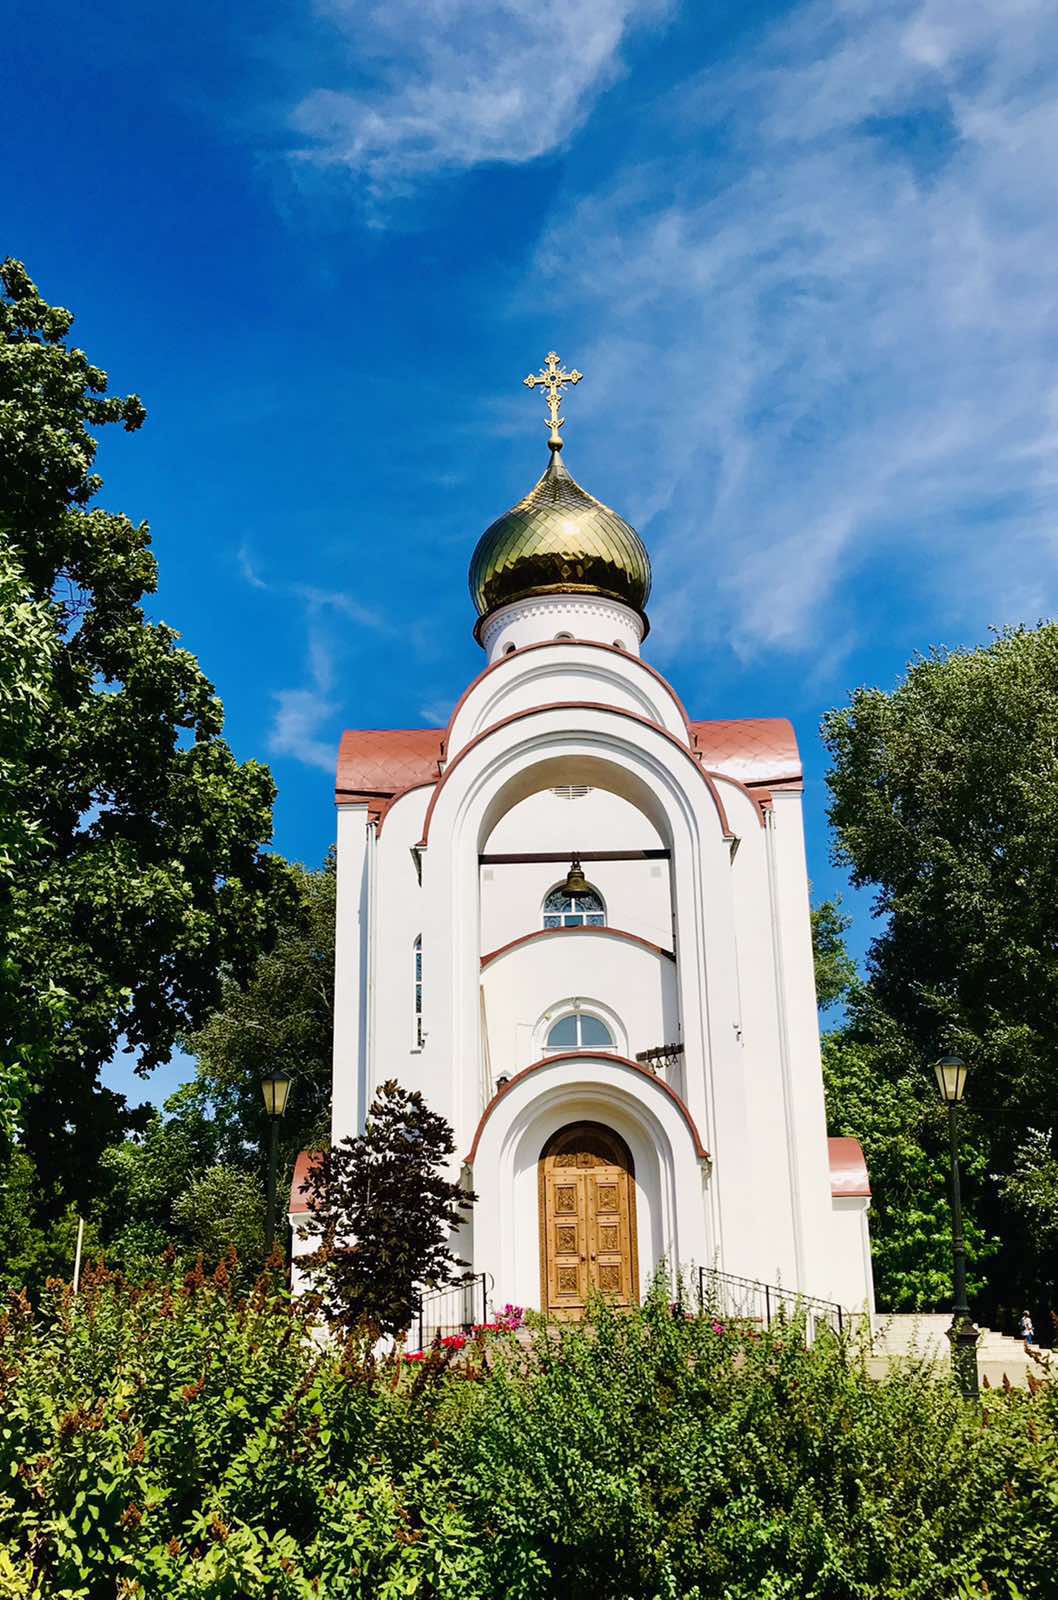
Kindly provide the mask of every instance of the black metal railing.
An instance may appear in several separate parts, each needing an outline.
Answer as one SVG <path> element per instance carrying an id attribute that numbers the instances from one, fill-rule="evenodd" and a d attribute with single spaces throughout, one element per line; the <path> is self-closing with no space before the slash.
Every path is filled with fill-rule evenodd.
<path id="1" fill-rule="evenodd" d="M 480 1273 L 463 1279 L 454 1284 L 420 1294 L 414 1319 L 408 1335 L 407 1350 L 411 1352 L 428 1348 L 437 1339 L 461 1333 L 467 1334 L 477 1325 L 487 1322 L 488 1296 L 492 1281 L 490 1274 Z"/>
<path id="2" fill-rule="evenodd" d="M 820 1329 L 825 1327 L 841 1336 L 844 1328 L 844 1312 L 841 1304 L 806 1295 L 790 1289 L 702 1267 L 698 1271 L 698 1293 L 700 1310 L 712 1312 L 730 1321 L 743 1321 L 769 1328 L 779 1321 L 790 1323 L 803 1321 L 806 1343 L 813 1343 Z"/>

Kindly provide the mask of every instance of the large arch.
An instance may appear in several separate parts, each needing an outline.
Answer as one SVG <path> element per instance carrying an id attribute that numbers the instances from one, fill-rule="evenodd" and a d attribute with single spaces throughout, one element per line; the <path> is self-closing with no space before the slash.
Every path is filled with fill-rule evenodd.
<path id="1" fill-rule="evenodd" d="M 613 645 L 589 640 L 546 640 L 527 645 L 490 663 L 467 687 L 451 713 L 443 745 L 445 757 L 453 757 L 471 737 L 507 714 L 498 711 L 514 686 L 527 677 L 543 685 L 545 677 L 560 680 L 568 665 L 587 667 L 590 676 L 600 683 L 609 678 L 619 693 L 628 692 L 647 714 L 691 745 L 690 725 L 686 708 L 674 687 L 649 663 Z M 547 692 L 535 698 L 547 700 Z"/>
<path id="2" fill-rule="evenodd" d="M 558 705 L 520 714 L 471 741 L 450 764 L 432 797 L 419 849 L 424 895 L 424 944 L 438 952 L 427 1002 L 431 1018 L 430 1055 L 438 1070 L 436 1100 L 463 1139 L 468 1137 L 481 1111 L 480 1086 L 486 1073 L 481 1044 L 480 887 L 477 857 L 500 818 L 521 799 L 559 782 L 584 782 L 622 795 L 646 816 L 670 853 L 669 879 L 677 936 L 677 1000 L 684 1047 L 684 1084 L 690 1112 L 710 1149 L 744 1149 L 746 1136 L 746 1095 L 738 1042 L 739 996 L 729 830 L 713 784 L 686 747 L 657 725 L 608 706 Z M 711 1237 L 719 1241 L 754 1230 L 756 1223 L 735 1198 L 745 1175 L 732 1170 L 728 1181 L 719 1172 L 707 1191 Z M 730 1208 L 723 1201 L 729 1181 L 732 1197 Z"/>
<path id="3" fill-rule="evenodd" d="M 673 1092 L 638 1065 L 613 1056 L 579 1053 L 546 1059 L 516 1076 L 494 1099 L 482 1119 L 467 1157 L 472 1183 L 481 1198 L 472 1218 L 474 1270 L 491 1273 L 500 1292 L 532 1306 L 539 1297 L 540 1225 L 538 1202 L 538 1164 L 542 1148 L 563 1126 L 579 1121 L 597 1122 L 614 1131 L 630 1149 L 635 1169 L 639 1282 L 644 1291 L 662 1259 L 674 1265 L 708 1264 L 713 1255 L 706 1211 L 710 1166 L 690 1114 Z"/>
<path id="4" fill-rule="evenodd" d="M 623 751 L 637 751 L 641 740 L 643 749 L 660 740 L 668 747 L 669 765 L 676 756 L 674 770 L 682 770 L 682 781 L 687 784 L 704 784 L 716 813 L 724 838 L 730 842 L 733 837 L 715 780 L 698 762 L 687 745 L 662 726 L 641 714 L 600 702 L 562 701 L 525 708 L 504 718 L 478 733 L 463 746 L 447 765 L 431 797 L 426 814 L 420 848 L 427 848 L 435 810 L 456 773 L 472 754 L 484 744 L 490 743 L 496 748 L 498 736 L 517 725 L 533 719 L 554 719 L 557 714 L 568 726 L 597 719 L 618 719 L 633 724 L 637 731 L 631 735 L 626 727 L 611 733 L 605 743 Z M 646 799 L 646 804 L 629 793 L 625 796 L 651 817 L 649 785 L 641 785 L 639 791 Z M 545 785 L 537 784 L 524 789 L 517 799 L 523 798 Z M 612 786 L 615 793 L 624 793 L 619 780 Z M 525 741 L 515 732 L 516 747 Z M 582 781 L 579 777 L 571 776 L 565 781 Z"/>

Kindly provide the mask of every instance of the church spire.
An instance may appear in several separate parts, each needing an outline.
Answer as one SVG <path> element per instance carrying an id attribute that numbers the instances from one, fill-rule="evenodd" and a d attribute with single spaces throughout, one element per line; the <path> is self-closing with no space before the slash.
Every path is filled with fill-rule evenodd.
<path id="1" fill-rule="evenodd" d="M 523 380 L 524 385 L 532 389 L 541 386 L 548 406 L 548 420 L 550 428 L 549 447 L 553 452 L 561 451 L 563 444 L 559 431 L 565 420 L 559 413 L 561 396 L 567 386 L 575 385 L 581 381 L 583 374 L 574 368 L 570 373 L 565 371 L 556 352 L 552 351 L 547 354 L 545 364 L 540 373 L 528 376 Z"/>

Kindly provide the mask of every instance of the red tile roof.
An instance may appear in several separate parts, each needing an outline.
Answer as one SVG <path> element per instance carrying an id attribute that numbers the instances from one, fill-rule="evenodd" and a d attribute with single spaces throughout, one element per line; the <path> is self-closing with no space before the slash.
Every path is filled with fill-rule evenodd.
<path id="1" fill-rule="evenodd" d="M 799 780 L 803 774 L 794 728 L 786 718 L 751 719 L 692 721 L 688 724 L 694 745 L 707 769 L 735 779 L 749 786 L 762 784 L 773 785 Z"/>
<path id="2" fill-rule="evenodd" d="M 446 729 L 372 729 L 347 731 L 342 735 L 337 766 L 336 801 L 384 802 L 407 789 L 438 782 Z M 772 786 L 801 779 L 802 768 L 793 726 L 786 718 L 765 718 L 688 722 L 692 747 L 706 769 L 737 780 L 748 786 Z"/>
<path id="3" fill-rule="evenodd" d="M 439 762 L 445 729 L 420 729 L 398 730 L 347 730 L 342 736 L 339 750 L 336 783 L 336 800 L 340 802 L 356 799 L 388 799 L 398 792 L 420 784 L 436 782 L 440 775 Z"/>
<path id="4" fill-rule="evenodd" d="M 854 1137 L 830 1137 L 828 1141 L 829 1160 L 832 1197 L 869 1197 L 871 1193 L 867 1167 L 861 1146 Z"/>

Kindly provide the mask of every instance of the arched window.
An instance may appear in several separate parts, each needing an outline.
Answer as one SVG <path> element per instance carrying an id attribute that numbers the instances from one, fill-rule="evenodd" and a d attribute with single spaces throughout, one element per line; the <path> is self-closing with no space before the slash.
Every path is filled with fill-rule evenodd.
<path id="1" fill-rule="evenodd" d="M 422 996 L 422 938 L 421 934 L 416 937 L 413 947 L 414 1040 L 416 1049 L 422 1049 L 424 1042 Z"/>
<path id="2" fill-rule="evenodd" d="M 561 885 L 549 892 L 543 903 L 543 928 L 549 929 L 590 926 L 601 927 L 606 925 L 605 907 L 601 896 L 592 887 L 578 894 L 568 894 Z"/>
<path id="3" fill-rule="evenodd" d="M 551 1025 L 546 1036 L 545 1049 L 549 1051 L 584 1050 L 614 1050 L 614 1039 L 607 1025 L 599 1017 L 578 1011 L 570 1013 L 560 1018 Z"/>

